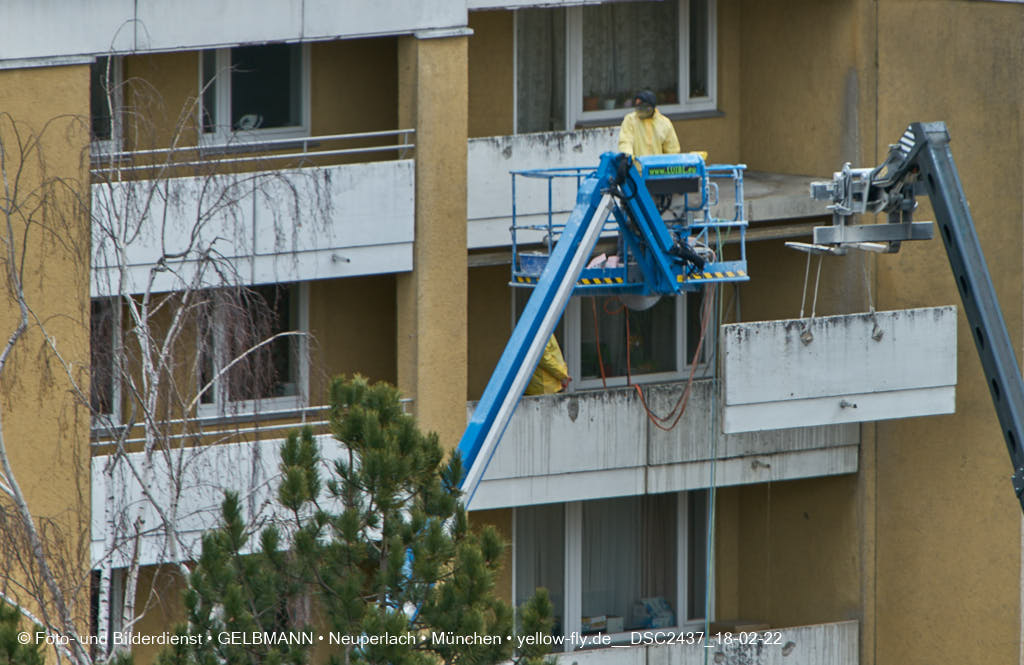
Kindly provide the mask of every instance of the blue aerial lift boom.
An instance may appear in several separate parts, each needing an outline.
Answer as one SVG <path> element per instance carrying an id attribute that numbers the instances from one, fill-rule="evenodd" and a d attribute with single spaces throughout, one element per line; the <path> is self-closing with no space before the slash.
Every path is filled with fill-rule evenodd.
<path id="1" fill-rule="evenodd" d="M 534 289 L 458 446 L 465 471 L 461 487 L 469 504 L 512 414 L 571 295 L 584 293 L 669 295 L 701 289 L 707 283 L 748 281 L 745 251 L 745 218 L 742 189 L 743 165 L 706 165 L 701 154 L 691 153 L 633 158 L 627 154 L 604 153 L 596 170 L 576 173 L 580 181 L 574 207 L 563 227 L 554 228 L 549 215 L 548 234 L 553 246 L 540 262 L 527 263 L 514 245 L 512 285 Z M 717 219 L 710 214 L 718 192 L 714 177 L 733 179 L 736 200 L 733 219 Z M 586 267 L 601 236 L 616 235 L 621 262 L 615 267 Z M 734 232 L 739 259 L 723 261 L 723 236 Z M 683 201 L 677 213 L 662 212 L 654 198 L 674 195 Z M 528 176 L 551 178 L 566 174 L 553 171 L 520 172 Z M 610 217 L 614 221 L 609 229 L 606 224 Z"/>

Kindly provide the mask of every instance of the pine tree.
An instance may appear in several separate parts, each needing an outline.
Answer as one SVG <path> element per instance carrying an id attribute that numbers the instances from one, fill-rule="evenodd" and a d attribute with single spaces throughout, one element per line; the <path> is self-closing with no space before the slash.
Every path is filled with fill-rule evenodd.
<path id="1" fill-rule="evenodd" d="M 221 631 L 261 631 L 278 635 L 299 633 L 328 634 L 360 639 L 363 643 L 328 646 L 330 662 L 337 665 L 487 664 L 512 660 L 528 665 L 545 662 L 543 646 L 515 654 L 513 609 L 496 595 L 495 580 L 505 546 L 494 528 L 471 529 L 457 486 L 463 470 L 456 453 L 445 458 L 436 433 L 423 434 L 402 408 L 396 388 L 359 378 L 334 380 L 330 389 L 331 432 L 346 448 L 345 457 L 325 466 L 310 428 L 290 434 L 281 449 L 281 481 L 277 499 L 287 519 L 262 531 L 256 553 L 246 555 L 247 532 L 238 499 L 229 493 L 223 504 L 223 526 L 203 539 L 202 555 L 192 575 L 186 596 L 187 622 L 178 632 L 191 641 L 163 653 L 163 665 L 230 663 L 308 663 L 311 647 L 291 644 L 225 645 L 217 638 Z M 522 633 L 550 632 L 552 623 L 550 601 L 542 591 L 521 609 L 519 624 Z"/>
<path id="2" fill-rule="evenodd" d="M 43 665 L 44 661 L 39 647 L 33 637 L 28 645 L 22 644 L 19 638 L 19 634 L 25 631 L 21 623 L 21 614 L 18 609 L 0 601 L 0 665 Z"/>

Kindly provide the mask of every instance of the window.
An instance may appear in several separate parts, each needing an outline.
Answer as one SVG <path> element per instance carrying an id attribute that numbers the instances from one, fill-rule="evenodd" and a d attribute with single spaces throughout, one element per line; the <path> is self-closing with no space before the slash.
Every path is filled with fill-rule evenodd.
<path id="1" fill-rule="evenodd" d="M 617 296 L 576 296 L 571 299 L 555 334 L 563 351 L 572 381 L 571 389 L 589 389 L 642 383 L 684 380 L 688 377 L 700 336 L 702 292 L 672 297 L 663 297 L 647 309 L 626 307 Z M 513 292 L 517 319 L 533 291 L 516 288 Z M 708 345 L 704 344 L 696 376 L 704 376 L 703 366 L 708 356 Z"/>
<path id="2" fill-rule="evenodd" d="M 628 640 L 627 631 L 661 628 L 679 628 L 704 619 L 706 599 L 707 491 L 692 492 L 635 496 L 516 508 L 514 529 L 515 603 L 520 606 L 540 587 L 548 589 L 556 618 L 555 635 L 598 633 L 619 634 L 612 642 Z"/>
<path id="3" fill-rule="evenodd" d="M 715 0 L 666 0 L 660 1 L 613 3 L 570 8 L 518 10 L 517 15 L 516 42 L 517 100 L 517 131 L 522 132 L 561 130 L 574 127 L 578 121 L 613 121 L 625 115 L 636 91 L 648 88 L 656 93 L 661 111 L 668 113 L 716 109 L 715 68 L 716 36 Z"/>
<path id="4" fill-rule="evenodd" d="M 120 109 L 122 105 L 122 66 L 121 59 L 116 57 L 100 56 L 92 64 L 90 70 L 90 109 L 92 141 L 97 152 L 112 152 L 117 150 L 120 136 Z"/>
<path id="5" fill-rule="evenodd" d="M 309 133 L 309 46 L 294 44 L 270 44 L 204 51 L 201 60 L 201 116 L 203 132 L 217 140 L 226 140 L 236 132 L 253 133 L 264 139 L 298 137 Z"/>
<path id="6" fill-rule="evenodd" d="M 302 334 L 284 334 L 308 331 L 308 285 L 272 285 L 253 287 L 240 293 L 221 291 L 210 293 L 208 312 L 200 327 L 199 386 L 209 386 L 200 399 L 204 415 L 245 412 L 271 408 L 297 408 L 305 404 L 308 369 L 307 345 Z"/>
<path id="7" fill-rule="evenodd" d="M 90 405 L 95 424 L 110 425 L 119 421 L 121 392 L 119 377 L 121 366 L 122 345 L 120 333 L 121 321 L 119 302 L 117 298 L 100 298 L 91 300 L 90 333 Z"/>

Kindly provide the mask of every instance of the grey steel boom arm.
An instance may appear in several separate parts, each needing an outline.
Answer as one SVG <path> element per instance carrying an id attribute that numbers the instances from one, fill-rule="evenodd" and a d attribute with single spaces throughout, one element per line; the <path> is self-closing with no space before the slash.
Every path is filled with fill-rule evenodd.
<path id="1" fill-rule="evenodd" d="M 833 227 L 817 227 L 814 232 L 814 243 L 840 254 L 846 247 L 877 243 L 887 251 L 897 251 L 901 240 L 924 239 L 931 236 L 930 223 L 911 222 L 915 194 L 927 194 L 930 198 L 940 232 L 959 291 L 1014 470 L 1012 478 L 1014 490 L 1024 510 L 1024 384 L 1007 327 L 1001 311 L 949 145 L 949 135 L 944 122 L 910 124 L 899 143 L 891 146 L 887 159 L 875 169 L 850 169 L 849 164 L 829 182 L 812 184 L 812 198 L 832 200 Z M 888 212 L 889 224 L 846 225 L 849 216 L 861 212 Z"/>

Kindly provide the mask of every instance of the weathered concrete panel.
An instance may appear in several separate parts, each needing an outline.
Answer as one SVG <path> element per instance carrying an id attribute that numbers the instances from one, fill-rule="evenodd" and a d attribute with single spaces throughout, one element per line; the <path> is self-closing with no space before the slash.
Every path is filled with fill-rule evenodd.
<path id="1" fill-rule="evenodd" d="M 254 10 L 253 4 L 237 0 L 164 2 L 160 0 L 100 0 L 70 3 L 63 0 L 7 0 L 0 4 L 0 61 L 114 53 L 194 49 L 273 41 L 300 41 L 461 29 L 467 24 L 466 4 L 444 0 L 352 0 L 342 3 L 326 0 L 282 0 L 261 4 Z"/>
<path id="2" fill-rule="evenodd" d="M 646 485 L 647 493 L 662 493 L 705 488 L 774 482 L 797 479 L 854 473 L 858 470 L 858 445 L 847 445 L 803 451 L 796 451 L 740 457 L 707 459 L 684 463 L 648 467 Z"/>
<path id="3" fill-rule="evenodd" d="M 531 476 L 515 478 L 489 479 L 485 477 L 471 503 L 472 510 L 481 510 L 543 504 L 640 495 L 648 493 L 648 488 L 645 469 L 639 466 L 625 468 Z"/>
<path id="4" fill-rule="evenodd" d="M 290 2 L 262 3 L 257 11 L 235 2 L 207 2 L 203 0 L 179 0 L 169 3 L 158 0 L 137 0 L 134 10 L 136 50 L 170 50 L 196 45 L 228 45 L 236 43 L 255 43 L 280 40 L 282 35 L 300 35 L 302 31 L 302 3 Z"/>
<path id="5" fill-rule="evenodd" d="M 492 459 L 486 477 L 490 479 L 518 478 L 642 466 L 645 462 L 648 422 L 641 409 L 630 407 L 630 391 L 603 391 L 579 394 L 527 397 L 521 400 Z"/>
<path id="6" fill-rule="evenodd" d="M 823 317 L 808 323 L 803 320 L 766 321 L 722 326 L 724 390 L 723 431 L 737 432 L 953 413 L 956 378 L 956 310 L 955 306 L 863 314 Z M 813 337 L 807 344 L 800 338 L 807 324 Z"/>
<path id="7" fill-rule="evenodd" d="M 158 197 L 150 195 L 154 183 L 145 181 L 93 185 L 93 215 L 124 226 L 116 230 L 125 247 L 122 262 L 106 231 L 94 226 L 92 296 L 112 294 L 121 280 L 120 269 L 124 267 L 127 293 L 176 290 L 195 276 L 199 251 L 210 246 L 232 265 L 236 279 L 248 283 L 290 282 L 406 271 L 411 270 L 414 229 L 414 187 L 415 165 L 413 159 L 206 178 L 174 178 L 162 184 Z M 152 286 L 147 288 L 150 272 L 164 253 L 183 257 L 169 260 L 174 270 L 158 272 Z M 217 275 L 207 267 L 206 286 L 217 286 Z"/>
<path id="8" fill-rule="evenodd" d="M 614 150 L 617 144 L 617 127 L 606 127 L 568 132 L 548 132 L 472 139 L 468 141 L 467 203 L 468 207 L 468 245 L 470 249 L 510 245 L 512 190 L 511 170 L 572 167 L 596 168 L 603 152 Z M 516 177 L 517 225 L 545 224 L 548 207 L 548 180 Z M 564 223 L 575 204 L 577 183 L 575 178 L 560 178 L 552 181 L 551 199 L 555 225 Z M 540 242 L 545 231 L 527 231 L 518 239 L 522 242 Z"/>
<path id="9" fill-rule="evenodd" d="M 859 428 L 855 425 L 808 427 L 733 434 L 725 434 L 712 418 L 712 405 L 716 403 L 712 398 L 713 383 L 709 381 L 696 381 L 693 386 L 687 410 L 676 427 L 667 432 L 652 426 L 649 433 L 650 445 L 649 463 L 655 465 L 690 462 L 715 458 L 727 458 L 809 450 L 842 445 L 857 445 L 859 441 Z M 654 413 L 665 414 L 677 403 L 685 387 L 685 383 L 652 386 L 644 389 L 648 404 Z"/>
<path id="10" fill-rule="evenodd" d="M 0 4 L 0 60 L 61 56 L 128 50 L 134 45 L 135 29 L 131 21 L 134 14 L 134 0 L 106 0 L 102 2 L 70 3 L 63 0 L 8 0 Z"/>
<path id="11" fill-rule="evenodd" d="M 197 559 L 203 533 L 219 525 L 224 490 L 233 490 L 243 498 L 242 509 L 246 520 L 250 523 L 289 519 L 288 515 L 276 502 L 282 439 L 185 448 L 155 453 L 152 466 L 147 476 L 144 453 L 129 453 L 121 457 L 106 455 L 91 457 L 91 555 L 94 562 L 110 555 L 115 567 L 123 567 L 136 554 L 142 566 Z M 331 435 L 318 436 L 325 468 L 344 454 L 344 448 Z M 141 516 L 147 528 L 138 553 L 134 553 L 123 525 L 131 523 Z M 153 501 L 167 516 L 176 505 L 174 554 Z M 255 539 L 248 546 L 256 546 Z"/>
<path id="12" fill-rule="evenodd" d="M 694 382 L 688 407 L 676 426 L 667 432 L 650 424 L 634 388 L 625 388 L 525 398 L 521 401 L 472 501 L 473 510 L 695 489 L 704 487 L 776 481 L 856 472 L 858 463 L 859 426 L 855 424 L 822 426 L 730 435 L 724 434 L 714 413 L 722 402 L 712 399 L 713 382 L 703 380 Z M 686 387 L 684 382 L 643 387 L 647 402 L 654 413 L 667 413 Z"/>

